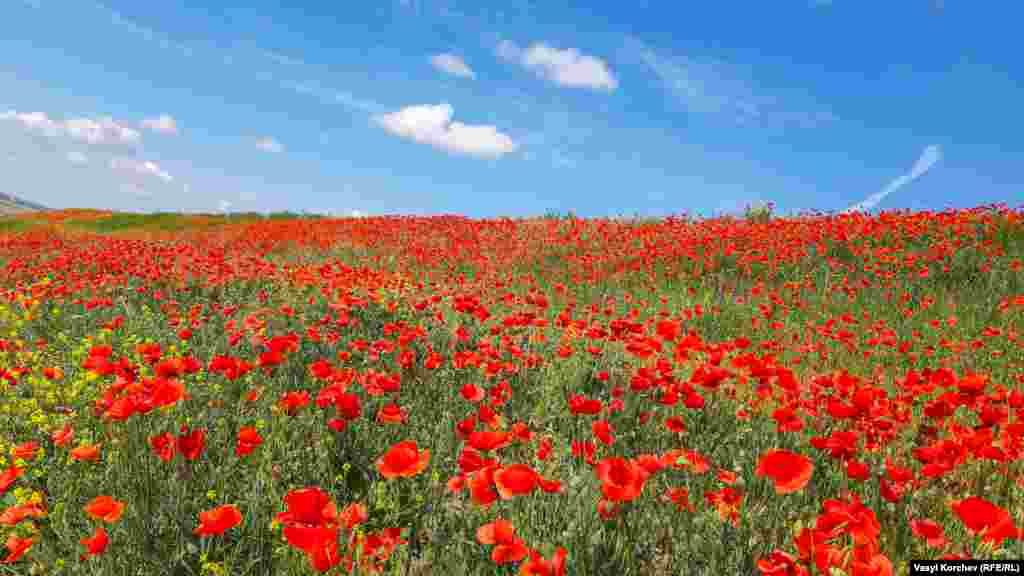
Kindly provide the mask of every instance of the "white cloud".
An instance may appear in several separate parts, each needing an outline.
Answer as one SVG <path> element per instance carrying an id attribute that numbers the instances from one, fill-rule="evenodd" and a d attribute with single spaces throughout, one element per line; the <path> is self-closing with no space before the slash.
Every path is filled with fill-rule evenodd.
<path id="1" fill-rule="evenodd" d="M 941 160 L 942 155 L 941 148 L 937 145 L 929 145 L 924 150 L 909 172 L 899 176 L 892 181 L 882 190 L 870 196 L 864 200 L 846 209 L 842 213 L 850 213 L 856 211 L 868 211 L 882 201 L 885 197 L 922 176 Z"/>
<path id="2" fill-rule="evenodd" d="M 11 120 L 20 123 L 26 130 L 38 132 L 46 136 L 51 137 L 57 136 L 63 132 L 62 126 L 57 122 L 49 118 L 45 113 L 39 112 L 20 113 L 12 110 L 0 114 L 0 120 Z"/>
<path id="3" fill-rule="evenodd" d="M 456 55 L 448 53 L 444 53 L 431 56 L 430 61 L 434 68 L 452 75 L 465 78 L 476 78 L 473 70 L 466 64 L 462 58 Z"/>
<path id="4" fill-rule="evenodd" d="M 276 140 L 270 137 L 261 137 L 256 142 L 256 147 L 263 151 L 271 153 L 279 153 L 284 151 L 284 148 L 282 144 Z"/>
<path id="5" fill-rule="evenodd" d="M 171 135 L 176 134 L 178 130 L 176 120 L 171 116 L 166 114 L 162 114 L 156 117 L 144 119 L 141 124 L 143 128 L 149 129 L 154 132 Z"/>
<path id="6" fill-rule="evenodd" d="M 133 144 L 139 142 L 142 134 L 135 130 L 119 123 L 109 116 L 96 119 L 84 118 L 73 118 L 64 122 L 64 128 L 71 137 L 91 144 Z"/>
<path id="7" fill-rule="evenodd" d="M 66 157 L 69 162 L 73 164 L 79 165 L 83 165 L 87 164 L 89 160 L 87 156 L 81 152 L 77 151 L 71 151 L 67 153 Z"/>
<path id="8" fill-rule="evenodd" d="M 115 171 L 138 177 L 154 177 L 159 179 L 166 183 L 173 182 L 173 177 L 154 162 L 150 161 L 143 161 L 132 158 L 120 157 L 115 157 L 110 160 L 110 168 Z"/>
<path id="9" fill-rule="evenodd" d="M 221 212 L 225 212 L 226 213 L 228 211 L 232 204 L 230 201 L 224 200 L 220 200 L 218 204 L 218 207 Z"/>
<path id="10" fill-rule="evenodd" d="M 20 123 L 25 130 L 38 133 L 50 138 L 65 136 L 93 145 L 114 144 L 137 144 L 141 139 L 141 133 L 109 117 L 91 118 L 73 118 L 61 121 L 50 118 L 45 112 L 18 112 L 11 110 L 0 114 L 0 120 L 12 120 Z"/>
<path id="11" fill-rule="evenodd" d="M 525 68 L 532 71 L 540 77 L 563 86 L 599 90 L 614 91 L 618 86 L 618 82 L 605 61 L 594 56 L 583 54 L 574 48 L 560 49 L 541 43 L 534 43 L 524 51 L 511 41 L 503 40 L 496 47 L 497 57 L 510 61 L 517 62 Z"/>
<path id="12" fill-rule="evenodd" d="M 373 116 L 374 121 L 391 134 L 416 142 L 429 145 L 451 152 L 483 158 L 497 158 L 516 150 L 518 146 L 508 135 L 500 133 L 494 125 L 470 125 L 451 121 L 454 111 L 450 104 L 443 103 L 438 105 L 424 105 L 410 106 L 394 112 Z"/>

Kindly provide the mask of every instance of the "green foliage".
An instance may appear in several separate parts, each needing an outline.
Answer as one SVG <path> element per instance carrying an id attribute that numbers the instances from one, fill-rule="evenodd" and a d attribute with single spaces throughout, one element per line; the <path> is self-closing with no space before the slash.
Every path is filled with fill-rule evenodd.
<path id="1" fill-rule="evenodd" d="M 768 202 L 766 203 L 756 203 L 746 207 L 744 213 L 744 218 L 749 222 L 757 224 L 765 224 L 771 221 L 774 207 L 774 203 Z"/>

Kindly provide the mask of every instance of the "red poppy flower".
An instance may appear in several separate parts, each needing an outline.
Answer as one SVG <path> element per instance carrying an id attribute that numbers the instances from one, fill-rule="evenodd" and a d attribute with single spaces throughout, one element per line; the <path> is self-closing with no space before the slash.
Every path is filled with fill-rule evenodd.
<path id="1" fill-rule="evenodd" d="M 710 470 L 710 464 L 706 458 L 697 452 L 686 449 L 675 449 L 667 452 L 663 455 L 662 459 L 664 463 L 675 468 L 689 468 L 690 471 L 697 474 L 704 474 Z"/>
<path id="2" fill-rule="evenodd" d="M 685 425 L 685 421 L 682 417 L 676 416 L 672 416 L 665 419 L 664 424 L 667 429 L 673 432 L 678 433 L 684 433 L 686 429 Z"/>
<path id="3" fill-rule="evenodd" d="M 37 453 L 39 446 L 37 442 L 29 441 L 13 448 L 12 447 L 11 454 L 13 459 L 31 460 Z"/>
<path id="4" fill-rule="evenodd" d="M 339 518 L 340 522 L 347 530 L 351 531 L 358 525 L 366 522 L 369 518 L 366 506 L 360 503 L 353 503 L 348 506 L 340 513 Z"/>
<path id="5" fill-rule="evenodd" d="M 469 383 L 463 385 L 460 391 L 461 396 L 468 401 L 474 403 L 480 402 L 485 396 L 484 390 L 475 384 Z"/>
<path id="6" fill-rule="evenodd" d="M 510 445 L 513 436 L 508 432 L 487 430 L 485 431 L 475 431 L 469 434 L 468 440 L 468 444 L 474 448 L 481 451 L 489 451 L 501 448 Z"/>
<path id="7" fill-rule="evenodd" d="M 929 547 L 938 548 L 943 548 L 948 541 L 945 539 L 943 526 L 931 520 L 925 519 L 915 519 L 910 522 L 912 532 L 918 537 L 924 540 Z"/>
<path id="8" fill-rule="evenodd" d="M 689 501 L 689 493 L 687 488 L 681 487 L 669 489 L 665 496 L 666 499 L 674 504 L 677 511 L 681 512 L 686 511 L 693 512 L 694 510 L 693 506 Z"/>
<path id="9" fill-rule="evenodd" d="M 344 393 L 337 396 L 335 403 L 335 408 L 338 414 L 344 419 L 349 421 L 357 419 L 361 414 L 361 401 L 358 395 L 350 393 Z"/>
<path id="10" fill-rule="evenodd" d="M 425 469 L 429 462 L 430 454 L 429 450 L 420 451 L 415 441 L 405 441 L 394 445 L 377 462 L 377 469 L 385 478 L 406 477 L 415 476 Z"/>
<path id="11" fill-rule="evenodd" d="M 276 519 L 284 524 L 313 526 L 337 524 L 338 514 L 336 506 L 328 494 L 316 487 L 310 487 L 291 491 L 284 498 L 288 510 L 277 515 Z"/>
<path id="12" fill-rule="evenodd" d="M 100 453 L 100 449 L 99 445 L 83 445 L 71 450 L 70 454 L 75 460 L 84 461 L 95 461 L 99 459 Z"/>
<path id="13" fill-rule="evenodd" d="M 406 415 L 402 408 L 396 404 L 392 403 L 383 407 L 378 411 L 377 418 L 377 422 L 380 423 L 401 424 L 405 421 Z"/>
<path id="14" fill-rule="evenodd" d="M 10 564 L 16 562 L 33 546 L 34 542 L 33 538 L 21 538 L 12 533 L 9 535 L 5 545 L 8 551 L 8 555 L 0 564 Z"/>
<path id="15" fill-rule="evenodd" d="M 73 438 L 74 434 L 73 428 L 69 424 L 65 424 L 63 429 L 55 431 L 51 434 L 51 439 L 55 446 L 61 447 L 68 443 Z"/>
<path id="16" fill-rule="evenodd" d="M 515 529 L 509 521 L 499 518 L 493 522 L 480 527 L 477 532 L 477 540 L 482 544 L 495 546 L 491 555 L 492 560 L 498 565 L 520 561 L 527 556 L 528 550 L 523 541 L 515 536 Z"/>
<path id="17" fill-rule="evenodd" d="M 862 482 L 868 480 L 871 476 L 871 470 L 868 465 L 860 461 L 851 459 L 847 461 L 846 468 L 846 474 L 850 479 Z"/>
<path id="18" fill-rule="evenodd" d="M 494 474 L 494 479 L 497 490 L 502 499 L 508 500 L 516 496 L 528 495 L 538 487 L 539 475 L 532 468 L 523 464 L 514 464 L 498 469 Z"/>
<path id="19" fill-rule="evenodd" d="M 251 453 L 259 446 L 263 443 L 263 439 L 255 427 L 248 426 L 240 428 L 237 438 L 237 442 L 235 451 L 236 455 L 240 457 L 245 456 Z"/>
<path id="20" fill-rule="evenodd" d="M 291 416 L 295 414 L 301 409 L 307 406 L 310 402 L 310 395 L 308 391 L 292 391 L 287 393 L 279 400 L 278 405 L 287 415 Z"/>
<path id="21" fill-rule="evenodd" d="M 774 481 L 776 491 L 779 495 L 800 491 L 809 481 L 813 473 L 813 463 L 804 456 L 784 450 L 770 450 L 760 458 L 756 471 L 757 476 L 768 476 Z"/>
<path id="22" fill-rule="evenodd" d="M 1017 539 L 1021 537 L 1021 531 L 1014 526 L 1012 517 L 1008 511 L 986 500 L 972 496 L 953 504 L 953 510 L 971 532 L 983 533 L 983 541 L 999 544 L 1005 539 Z"/>
<path id="23" fill-rule="evenodd" d="M 307 557 L 314 569 L 320 572 L 326 572 L 339 563 L 341 559 L 338 553 L 337 536 L 339 530 L 335 527 L 313 526 L 288 526 L 283 529 L 283 534 L 288 543 L 306 553 Z"/>
<path id="24" fill-rule="evenodd" d="M 577 395 L 570 398 L 569 403 L 570 412 L 575 415 L 595 415 L 600 413 L 603 408 L 602 402 L 595 399 L 589 399 L 581 395 Z"/>
<path id="25" fill-rule="evenodd" d="M 175 439 L 173 435 L 169 433 L 164 433 L 150 438 L 149 443 L 152 450 L 159 458 L 165 462 L 169 462 L 174 456 L 176 448 Z"/>
<path id="26" fill-rule="evenodd" d="M 807 574 L 806 570 L 800 565 L 792 555 L 782 551 L 774 550 L 766 558 L 762 558 L 757 561 L 758 570 L 765 576 L 803 576 Z"/>
<path id="27" fill-rule="evenodd" d="M 126 504 L 116 500 L 109 496 L 103 495 L 95 498 L 88 503 L 84 508 L 85 512 L 95 519 L 110 523 L 116 522 L 123 514 Z"/>
<path id="28" fill-rule="evenodd" d="M 180 435 L 177 440 L 177 448 L 187 460 L 194 460 L 198 459 L 205 447 L 205 429 L 197 429 L 189 432 L 187 428 L 182 426 Z"/>
<path id="29" fill-rule="evenodd" d="M 160 407 L 170 406 L 185 398 L 186 394 L 184 384 L 178 381 L 165 378 L 158 378 L 154 383 L 151 395 L 153 405 Z"/>
<path id="30" fill-rule="evenodd" d="M 709 504 L 713 505 L 718 512 L 721 519 L 730 521 L 734 526 L 738 526 L 739 520 L 739 509 L 743 499 L 743 494 L 740 490 L 727 486 L 716 492 L 706 492 L 705 497 Z"/>
<path id="31" fill-rule="evenodd" d="M 0 495 L 3 495 L 15 481 L 19 477 L 23 474 L 24 469 L 12 465 L 2 473 L 0 473 Z"/>
<path id="32" fill-rule="evenodd" d="M 530 550 L 530 559 L 521 566 L 519 576 L 564 576 L 565 572 L 565 562 L 567 555 L 567 551 L 560 546 L 550 560 L 543 558 L 537 551 Z"/>
<path id="33" fill-rule="evenodd" d="M 231 528 L 238 525 L 243 520 L 240 512 L 234 505 L 224 505 L 213 509 L 199 513 L 200 525 L 193 532 L 193 534 L 202 536 L 211 535 L 219 535 Z"/>
<path id="34" fill-rule="evenodd" d="M 546 437 L 540 440 L 536 455 L 537 459 L 541 461 L 546 461 L 550 455 L 552 450 L 552 440 Z"/>
<path id="35" fill-rule="evenodd" d="M 598 440 L 607 446 L 614 444 L 614 438 L 612 434 L 614 430 L 606 420 L 595 420 L 592 424 L 592 432 Z"/>
<path id="36" fill-rule="evenodd" d="M 499 498 L 499 493 L 495 490 L 494 473 L 497 466 L 492 465 L 469 475 L 467 482 L 472 500 L 479 506 L 488 507 Z"/>
<path id="37" fill-rule="evenodd" d="M 595 468 L 595 472 L 598 478 L 602 483 L 601 488 L 606 499 L 616 502 L 628 502 L 639 496 L 649 475 L 645 469 L 631 461 L 620 458 L 608 458 L 598 463 Z"/>
<path id="38" fill-rule="evenodd" d="M 101 526 L 96 528 L 94 534 L 90 537 L 81 539 L 80 543 L 86 547 L 86 552 L 79 557 L 83 560 L 88 557 L 102 554 L 106 549 L 109 543 L 108 533 L 104 527 Z"/>
<path id="39" fill-rule="evenodd" d="M 6 509 L 0 516 L 0 525 L 11 526 L 15 526 L 25 519 L 30 517 L 37 518 L 43 517 L 46 513 L 44 509 L 38 504 L 29 502 L 25 504 L 12 506 Z"/>

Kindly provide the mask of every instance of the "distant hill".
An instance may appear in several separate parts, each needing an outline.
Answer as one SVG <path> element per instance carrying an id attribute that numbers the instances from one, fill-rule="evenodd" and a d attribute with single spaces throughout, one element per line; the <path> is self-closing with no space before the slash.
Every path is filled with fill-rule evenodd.
<path id="1" fill-rule="evenodd" d="M 12 195 L 0 192 L 0 214 L 13 214 L 26 212 L 43 211 L 49 210 L 45 206 L 32 202 L 24 200 Z"/>

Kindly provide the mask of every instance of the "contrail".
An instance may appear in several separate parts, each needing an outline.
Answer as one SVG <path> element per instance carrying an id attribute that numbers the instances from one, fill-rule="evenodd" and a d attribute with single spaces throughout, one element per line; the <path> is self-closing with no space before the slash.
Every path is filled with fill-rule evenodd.
<path id="1" fill-rule="evenodd" d="M 871 209 L 887 196 L 898 189 L 912 182 L 924 174 L 940 161 L 942 156 L 941 149 L 938 145 L 929 145 L 924 150 L 909 172 L 894 179 L 882 190 L 874 194 L 842 211 L 842 213 L 850 213 L 856 211 L 866 211 Z"/>

